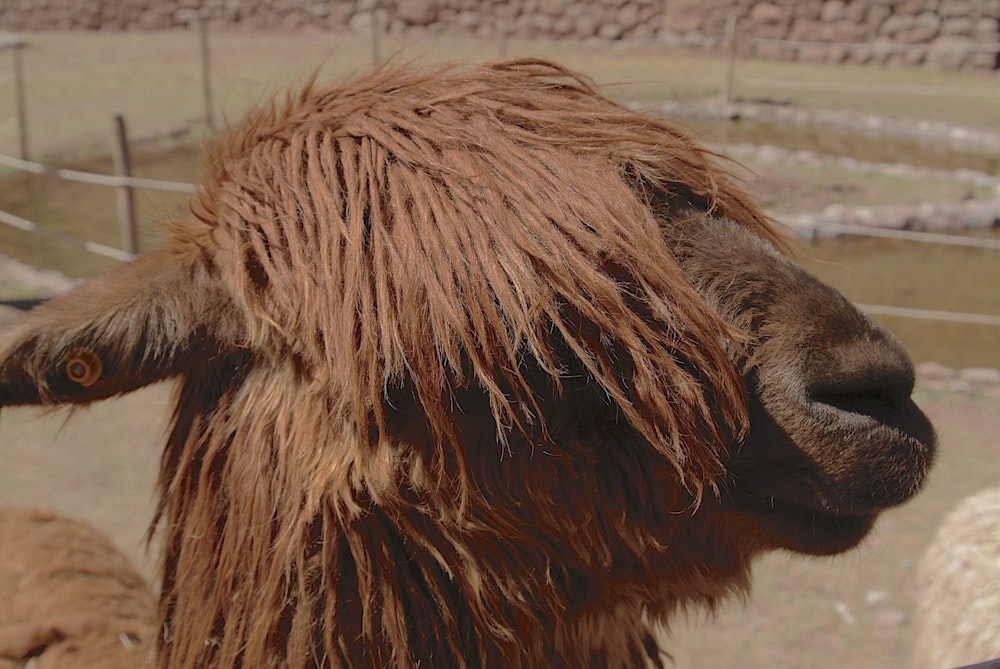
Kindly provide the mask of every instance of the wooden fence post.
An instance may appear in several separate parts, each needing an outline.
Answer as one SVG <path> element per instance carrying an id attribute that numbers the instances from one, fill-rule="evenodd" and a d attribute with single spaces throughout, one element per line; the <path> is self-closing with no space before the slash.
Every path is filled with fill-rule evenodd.
<path id="1" fill-rule="evenodd" d="M 211 76 L 211 67 L 209 37 L 207 22 L 204 16 L 199 12 L 197 19 L 200 41 L 202 84 L 204 119 L 206 127 L 211 131 L 214 127 L 214 121 Z"/>
<path id="2" fill-rule="evenodd" d="M 503 6 L 502 5 L 498 7 L 499 17 L 498 23 L 499 43 L 499 58 L 503 59 L 507 57 L 508 49 L 509 29 L 507 15 Z"/>
<path id="3" fill-rule="evenodd" d="M 135 216 L 135 209 L 132 185 L 123 184 L 116 188 L 116 197 L 120 224 L 121 244 L 123 250 L 133 254 L 138 254 L 139 250 L 138 237 Z M 132 177 L 131 161 L 125 122 L 123 114 L 117 111 L 112 114 L 113 156 L 115 171 L 118 176 Z"/>
<path id="4" fill-rule="evenodd" d="M 380 40 L 379 1 L 375 0 L 372 5 L 371 15 L 372 33 L 372 54 L 373 64 L 377 65 L 381 63 Z"/>
<path id="5" fill-rule="evenodd" d="M 26 43 L 16 36 L 10 44 L 13 60 L 13 73 L 16 103 L 19 138 L 20 158 L 24 160 L 29 160 L 26 101 L 24 87 L 23 67 L 21 57 L 21 51 Z"/>
<path id="6" fill-rule="evenodd" d="M 732 101 L 732 92 L 736 57 L 737 27 L 737 16 L 735 12 L 731 12 L 727 18 L 724 41 L 724 51 L 726 62 L 722 81 L 720 87 L 720 96 L 722 104 L 728 106 Z"/>

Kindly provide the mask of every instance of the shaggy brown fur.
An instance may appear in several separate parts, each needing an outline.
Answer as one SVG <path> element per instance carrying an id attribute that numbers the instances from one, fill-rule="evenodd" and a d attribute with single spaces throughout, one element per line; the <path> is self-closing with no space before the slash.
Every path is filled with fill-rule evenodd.
<path id="1" fill-rule="evenodd" d="M 514 60 L 469 71 L 380 71 L 333 89 L 310 86 L 283 105 L 256 112 L 206 153 L 207 169 L 192 219 L 170 225 L 165 248 L 34 311 L 0 350 L 0 403 L 86 402 L 180 374 L 173 428 L 161 464 L 158 521 L 164 539 L 160 667 L 623 667 L 659 660 L 650 626 L 686 603 L 709 603 L 747 585 L 752 556 L 775 546 L 816 553 L 842 551 L 863 538 L 880 510 L 909 498 L 919 486 L 933 453 L 933 432 L 909 399 L 913 371 L 898 344 L 844 300 L 778 254 L 768 221 L 707 152 L 667 122 L 627 110 L 600 95 L 588 80 L 550 63 Z"/>
<path id="2" fill-rule="evenodd" d="M 731 331 L 715 314 L 704 309 L 667 253 L 642 188 L 681 187 L 693 198 L 773 239 L 761 212 L 713 164 L 710 155 L 668 123 L 627 111 L 596 94 L 588 82 L 547 64 L 526 62 L 467 73 L 383 71 L 348 86 L 323 90 L 307 87 L 296 99 L 253 116 L 208 155 L 210 164 L 196 213 L 215 243 L 244 262 L 226 277 L 250 314 L 254 346 L 282 352 L 291 343 L 302 367 L 324 375 L 311 380 L 336 402 L 331 409 L 362 442 L 387 430 L 385 387 L 410 384 L 436 440 L 449 446 L 435 457 L 464 458 L 450 407 L 453 388 L 472 385 L 485 390 L 498 435 L 544 431 L 548 416 L 536 397 L 540 388 L 523 371 L 528 360 L 558 395 L 565 372 L 556 338 L 650 443 L 662 451 L 694 489 L 721 474 L 719 433 L 704 398 L 706 389 L 715 394 L 718 416 L 728 428 L 742 429 L 741 384 L 718 340 Z M 615 337 L 620 360 L 610 359 L 597 331 Z M 680 434 L 692 431 L 712 437 L 682 450 Z M 294 211 L 298 230 L 289 230 L 286 212 Z M 703 379 L 678 363 L 679 358 L 704 373 Z M 300 309 L 317 299 L 324 308 Z"/>
<path id="3" fill-rule="evenodd" d="M 21 666 L 32 657 L 34 669 L 135 669 L 153 665 L 156 633 L 156 599 L 144 580 L 104 536 L 86 524 L 43 511 L 3 507 L 0 511 L 0 657 L 9 660 L 12 666 Z"/>

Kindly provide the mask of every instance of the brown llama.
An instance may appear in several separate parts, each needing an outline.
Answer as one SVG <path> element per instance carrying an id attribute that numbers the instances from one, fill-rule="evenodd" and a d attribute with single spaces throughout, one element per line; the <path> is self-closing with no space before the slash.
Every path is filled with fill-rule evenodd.
<path id="1" fill-rule="evenodd" d="M 662 661 L 652 630 L 682 606 L 707 604 L 748 588 L 751 558 L 774 548 L 824 555 L 852 548 L 869 532 L 877 515 L 916 493 L 934 456 L 934 430 L 910 399 L 913 369 L 901 345 L 835 291 L 812 278 L 779 251 L 780 239 L 760 210 L 707 151 L 665 120 L 630 111 L 601 95 L 587 79 L 548 62 L 520 59 L 474 69 L 380 70 L 338 87 L 315 87 L 257 111 L 206 152 L 205 175 L 190 218 L 168 225 L 163 248 L 34 309 L 0 347 L 0 404 L 90 402 L 174 376 L 178 379 L 173 425 L 162 456 L 156 524 L 163 539 L 159 667 L 622 667 Z"/>
<path id="2" fill-rule="evenodd" d="M 155 666 L 155 647 L 157 635 L 156 598 L 143 578 L 109 540 L 89 525 L 45 511 L 9 507 L 0 509 L 0 667 L 30 666 L 34 669 L 137 669 Z"/>

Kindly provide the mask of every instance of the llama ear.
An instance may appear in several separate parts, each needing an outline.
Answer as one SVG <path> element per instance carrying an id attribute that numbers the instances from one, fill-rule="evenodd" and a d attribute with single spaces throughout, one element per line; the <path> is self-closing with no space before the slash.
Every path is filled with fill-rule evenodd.
<path id="1" fill-rule="evenodd" d="M 238 340 L 233 306 L 203 264 L 191 264 L 159 251 L 115 269 L 33 309 L 0 342 L 0 406 L 18 404 L 83 403 L 128 391 L 176 375 L 198 355 L 210 355 Z"/>

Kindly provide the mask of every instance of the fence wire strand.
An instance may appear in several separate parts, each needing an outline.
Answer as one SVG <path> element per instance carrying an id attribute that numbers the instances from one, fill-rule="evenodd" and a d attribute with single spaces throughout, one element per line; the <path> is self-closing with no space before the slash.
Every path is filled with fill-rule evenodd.
<path id="1" fill-rule="evenodd" d="M 861 310 L 876 316 L 889 316 L 923 320 L 928 320 L 975 325 L 1000 326 L 1000 315 L 993 315 L 944 311 L 910 308 L 881 305 L 855 304 Z"/>
<path id="2" fill-rule="evenodd" d="M 0 165 L 37 174 L 52 176 L 66 180 L 106 186 L 121 186 L 190 193 L 196 192 L 196 186 L 192 183 L 99 174 L 59 168 L 0 154 Z M 827 231 L 847 235 L 887 238 L 923 243 L 1000 250 L 1000 239 L 980 238 L 854 225 L 820 221 L 810 226 L 813 232 Z M 1000 315 L 979 314 L 908 308 L 885 305 L 857 304 L 859 308 L 872 315 L 1000 327 Z M 122 262 L 133 260 L 136 256 L 126 251 L 83 239 L 41 226 L 34 222 L 4 211 L 0 210 L 0 223 L 34 234 L 38 234 L 87 251 Z"/>
<path id="3" fill-rule="evenodd" d="M 136 258 L 134 254 L 95 242 L 81 239 L 65 233 L 40 226 L 36 223 L 5 211 L 0 210 L 0 222 L 27 232 L 44 236 L 87 251 L 99 255 L 123 262 L 127 262 Z"/>
<path id="4" fill-rule="evenodd" d="M 825 231 L 845 235 L 892 239 L 928 244 L 953 246 L 994 250 L 1000 250 L 1000 239 L 954 235 L 860 225 L 839 223 L 831 221 L 819 221 L 802 227 L 790 226 L 796 232 L 805 234 L 821 232 Z"/>
<path id="5" fill-rule="evenodd" d="M 189 183 L 164 180 L 101 174 L 61 168 L 57 168 L 7 155 L 0 154 L 0 164 L 16 169 L 41 175 L 52 176 L 65 180 L 70 181 L 117 187 L 127 186 L 147 189 L 188 193 L 196 192 L 196 187 Z"/>

